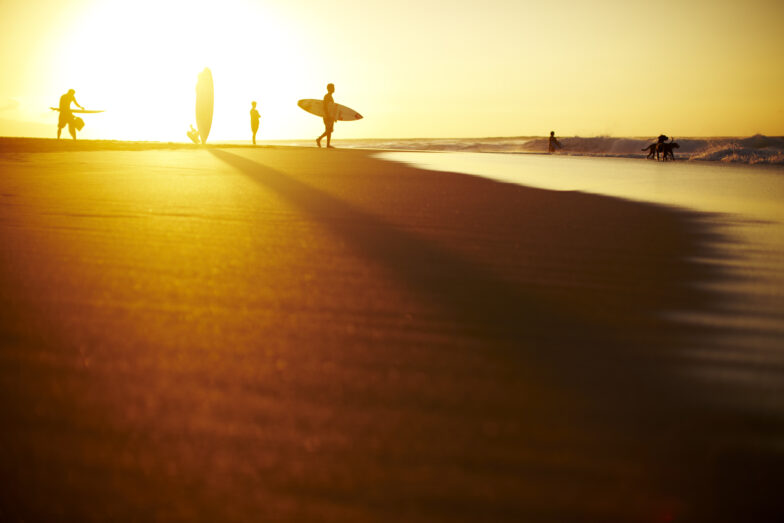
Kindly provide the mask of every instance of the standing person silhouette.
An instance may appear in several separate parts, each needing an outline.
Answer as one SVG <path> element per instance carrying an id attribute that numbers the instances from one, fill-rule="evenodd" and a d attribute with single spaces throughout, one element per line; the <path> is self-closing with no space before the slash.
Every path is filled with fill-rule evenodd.
<path id="1" fill-rule="evenodd" d="M 549 143 L 548 148 L 549 153 L 552 153 L 561 148 L 561 144 L 560 143 L 557 139 L 554 134 L 554 131 L 551 131 L 549 139 Z"/>
<path id="2" fill-rule="evenodd" d="M 327 94 L 323 97 L 324 109 L 324 115 L 323 119 L 325 126 L 325 131 L 316 139 L 318 147 L 321 147 L 321 141 L 325 136 L 327 139 L 327 148 L 334 148 L 330 145 L 331 141 L 331 137 L 334 127 L 334 100 L 332 95 L 335 89 L 334 84 L 330 83 L 327 86 Z"/>
<path id="3" fill-rule="evenodd" d="M 76 129 L 74 125 L 74 117 L 71 108 L 71 102 L 81 109 L 85 109 L 75 100 L 75 90 L 71 88 L 68 92 L 61 96 L 59 104 L 59 116 L 57 134 L 57 139 L 60 139 L 62 129 L 68 124 L 69 132 L 74 140 L 76 139 Z"/>
<path id="4" fill-rule="evenodd" d="M 252 101 L 252 107 L 250 111 L 250 118 L 252 134 L 252 139 L 253 145 L 256 145 L 256 135 L 259 127 L 260 115 L 256 108 L 257 104 L 257 101 Z"/>

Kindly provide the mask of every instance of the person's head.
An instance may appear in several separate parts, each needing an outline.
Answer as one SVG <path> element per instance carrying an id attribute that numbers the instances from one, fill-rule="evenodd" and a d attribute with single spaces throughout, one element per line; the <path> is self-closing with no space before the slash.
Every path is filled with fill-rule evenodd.
<path id="1" fill-rule="evenodd" d="M 334 92 L 335 88 L 334 84 L 333 83 L 329 83 L 328 85 L 327 83 L 327 91 L 330 93 Z"/>
<path id="2" fill-rule="evenodd" d="M 68 94 L 72 95 L 75 94 L 75 90 L 73 89 L 69 89 Z"/>
<path id="3" fill-rule="evenodd" d="M 550 136 L 554 136 L 554 131 L 551 131 L 550 134 Z"/>
<path id="4" fill-rule="evenodd" d="M 257 104 L 257 102 L 256 101 L 252 101 L 252 108 L 256 108 Z"/>

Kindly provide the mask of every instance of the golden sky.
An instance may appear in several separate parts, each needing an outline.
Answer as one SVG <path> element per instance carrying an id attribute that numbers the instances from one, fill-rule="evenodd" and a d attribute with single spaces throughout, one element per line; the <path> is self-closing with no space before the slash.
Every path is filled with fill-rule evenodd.
<path id="1" fill-rule="evenodd" d="M 675 136 L 784 135 L 784 70 L 782 66 L 784 5 L 780 0 L 710 1 L 563 0 L 530 2 L 521 0 L 401 0 L 396 2 L 369 0 L 188 0 L 0 0 L 0 135 L 55 136 L 56 114 L 49 110 L 70 87 L 76 90 L 76 100 L 88 109 L 105 109 L 107 113 L 87 116 L 83 138 L 183 141 L 194 116 L 195 83 L 199 70 L 210 66 L 215 80 L 215 114 L 210 140 L 249 139 L 249 102 L 257 99 L 262 117 L 259 139 L 314 139 L 323 129 L 320 120 L 295 106 L 299 98 L 322 98 L 328 81 L 336 84 L 335 100 L 363 113 L 365 120 L 337 124 L 335 138 L 408 137 L 467 137 L 544 135 L 554 129 L 560 135 L 654 136 L 662 132 Z"/>

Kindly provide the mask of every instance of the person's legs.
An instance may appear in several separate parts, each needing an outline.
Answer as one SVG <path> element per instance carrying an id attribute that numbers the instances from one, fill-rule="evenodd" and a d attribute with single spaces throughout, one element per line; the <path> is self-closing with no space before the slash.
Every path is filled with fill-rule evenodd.
<path id="1" fill-rule="evenodd" d="M 334 122 L 332 121 L 327 121 L 329 122 L 325 122 L 325 131 L 324 135 L 326 135 L 327 141 L 327 148 L 331 148 L 331 135 L 333 131 L 334 126 Z"/>
<path id="2" fill-rule="evenodd" d="M 325 126 L 325 130 L 316 140 L 318 147 L 321 147 L 321 140 L 328 135 L 329 129 L 329 123 L 326 117 L 323 121 Z"/>
<path id="3" fill-rule="evenodd" d="M 62 130 L 69 122 L 68 114 L 61 111 L 59 115 L 58 120 L 57 138 L 60 139 L 61 134 Z"/>

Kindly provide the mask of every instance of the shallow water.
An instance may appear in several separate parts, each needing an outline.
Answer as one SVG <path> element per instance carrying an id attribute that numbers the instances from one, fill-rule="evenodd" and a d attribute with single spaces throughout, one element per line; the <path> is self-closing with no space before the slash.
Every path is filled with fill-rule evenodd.
<path id="1" fill-rule="evenodd" d="M 737 214 L 784 222 L 784 168 L 700 163 L 643 161 L 638 159 L 617 158 L 476 153 L 386 152 L 379 154 L 380 158 L 411 164 L 426 169 L 458 172 L 481 176 L 499 181 L 553 190 L 580 191 L 690 208 L 700 211 Z"/>
<path id="2" fill-rule="evenodd" d="M 710 286 L 723 297 L 723 302 L 714 311 L 666 311 L 666 315 L 688 323 L 708 324 L 721 328 L 722 338 L 695 345 L 693 356 L 702 364 L 693 367 L 712 378 L 760 384 L 764 381 L 765 367 L 769 370 L 784 365 L 784 168 L 683 162 L 659 162 L 636 159 L 618 158 L 442 152 L 385 152 L 378 155 L 382 159 L 400 162 L 431 170 L 449 171 L 480 176 L 498 181 L 560 191 L 579 191 L 694 210 L 704 214 L 704 221 L 718 236 L 713 246 L 718 256 L 708 262 L 717 265 L 725 277 Z M 770 392 L 783 388 L 780 382 L 770 384 Z"/>

